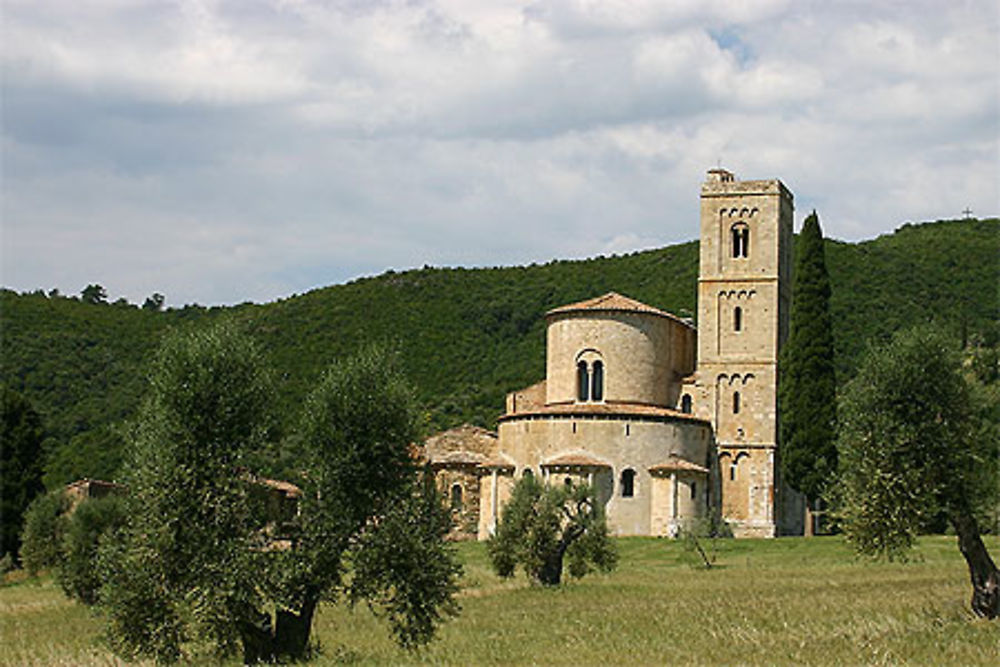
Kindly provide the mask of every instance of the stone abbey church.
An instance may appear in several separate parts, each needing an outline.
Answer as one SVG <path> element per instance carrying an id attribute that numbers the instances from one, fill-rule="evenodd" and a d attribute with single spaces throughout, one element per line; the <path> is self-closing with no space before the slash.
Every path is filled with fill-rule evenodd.
<path id="1" fill-rule="evenodd" d="M 595 486 L 613 535 L 673 536 L 686 524 L 718 512 L 738 536 L 768 537 L 802 533 L 803 502 L 801 496 L 780 483 L 776 368 L 779 351 L 788 331 L 794 197 L 779 180 L 739 181 L 728 170 L 712 169 L 702 187 L 697 330 L 689 321 L 613 292 L 547 312 L 546 379 L 509 395 L 496 433 L 466 425 L 428 438 L 423 451 L 452 507 L 460 535 L 485 539 L 494 531 L 517 478 L 535 474 L 550 483 L 587 482 Z"/>

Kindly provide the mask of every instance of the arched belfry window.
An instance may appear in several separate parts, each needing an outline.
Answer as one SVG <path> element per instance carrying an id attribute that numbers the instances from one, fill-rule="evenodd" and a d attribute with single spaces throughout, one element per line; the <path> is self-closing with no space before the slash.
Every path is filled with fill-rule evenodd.
<path id="1" fill-rule="evenodd" d="M 745 223 L 737 223 L 731 227 L 732 249 L 732 258 L 745 258 L 749 256 L 749 243 L 750 241 L 749 228 Z"/>
<path id="2" fill-rule="evenodd" d="M 603 400 L 603 381 L 604 369 L 603 362 L 598 360 L 593 363 L 592 378 L 592 389 L 591 394 L 592 400 L 597 401 Z"/>
<path id="3" fill-rule="evenodd" d="M 630 498 L 634 496 L 635 471 L 632 469 L 626 469 L 622 471 L 620 478 L 620 493 L 621 497 Z"/>
<path id="4" fill-rule="evenodd" d="M 579 401 L 589 401 L 589 395 L 590 381 L 587 362 L 580 360 L 577 365 L 577 376 L 578 398 Z"/>
<path id="5" fill-rule="evenodd" d="M 734 331 L 738 332 L 742 331 L 743 321 L 743 312 L 741 307 L 737 306 L 733 312 L 733 323 Z"/>
<path id="6" fill-rule="evenodd" d="M 462 488 L 460 484 L 456 483 L 451 488 L 451 509 L 456 512 L 462 508 Z"/>
<path id="7" fill-rule="evenodd" d="M 692 397 L 688 394 L 682 395 L 681 404 L 681 412 L 688 414 L 692 414 Z"/>
<path id="8" fill-rule="evenodd" d="M 600 353 L 592 349 L 582 351 L 577 357 L 576 368 L 576 396 L 578 402 L 602 401 L 604 397 L 604 384 L 605 366 L 600 357 Z"/>

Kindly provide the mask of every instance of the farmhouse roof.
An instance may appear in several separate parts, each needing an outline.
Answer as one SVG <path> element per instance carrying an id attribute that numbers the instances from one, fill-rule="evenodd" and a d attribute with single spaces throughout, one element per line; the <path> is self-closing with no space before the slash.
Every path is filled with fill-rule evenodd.
<path id="1" fill-rule="evenodd" d="M 481 453 L 465 450 L 457 450 L 433 455 L 430 460 L 431 465 L 466 464 L 477 465 L 486 460 L 486 457 Z"/>
<path id="2" fill-rule="evenodd" d="M 301 489 L 296 485 L 286 481 L 259 477 L 254 480 L 262 485 L 276 490 L 291 498 L 296 498 L 301 497 L 302 493 Z"/>

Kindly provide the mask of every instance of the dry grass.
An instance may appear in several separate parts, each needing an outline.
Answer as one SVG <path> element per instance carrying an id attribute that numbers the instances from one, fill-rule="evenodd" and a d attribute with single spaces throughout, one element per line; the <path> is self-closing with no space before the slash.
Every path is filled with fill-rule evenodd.
<path id="1" fill-rule="evenodd" d="M 857 562 L 838 538 L 719 542 L 716 568 L 709 571 L 692 568 L 693 561 L 680 543 L 653 539 L 622 539 L 619 571 L 570 582 L 559 590 L 542 590 L 519 578 L 509 582 L 498 580 L 488 569 L 482 544 L 459 545 L 466 568 L 462 615 L 442 628 L 439 639 L 417 654 L 406 654 L 391 644 L 384 625 L 363 608 L 351 611 L 337 605 L 322 608 L 315 627 L 323 649 L 316 663 L 577 664 L 884 664 L 1000 664 L 1000 624 L 972 619 L 966 610 L 969 591 L 965 567 L 952 538 L 923 538 L 913 563 L 895 564 Z M 40 584 L 24 583 L 0 589 L 0 661 L 4 664 L 113 664 L 108 654 L 94 645 L 99 626 L 86 610 L 64 600 L 56 587 L 47 581 Z M 991 553 L 1000 554 L 1000 540 L 990 538 Z"/>

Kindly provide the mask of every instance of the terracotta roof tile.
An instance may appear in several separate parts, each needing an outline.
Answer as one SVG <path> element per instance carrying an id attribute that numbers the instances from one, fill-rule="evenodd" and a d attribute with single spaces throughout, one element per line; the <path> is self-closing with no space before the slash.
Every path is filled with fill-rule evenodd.
<path id="1" fill-rule="evenodd" d="M 649 467 L 649 471 L 653 473 L 660 472 L 686 471 L 706 474 L 710 471 L 703 466 L 694 463 L 681 458 L 675 455 L 670 455 L 665 462 Z"/>
<path id="2" fill-rule="evenodd" d="M 615 292 L 610 292 L 601 296 L 555 308 L 546 313 L 546 317 L 573 312 L 585 311 L 600 312 L 635 312 L 649 314 L 668 318 L 688 326 L 692 326 L 680 318 L 672 314 L 645 304 Z"/>
<path id="3" fill-rule="evenodd" d="M 485 461 L 487 457 L 480 453 L 464 450 L 458 450 L 432 455 L 430 462 L 433 465 L 448 464 L 472 464 L 477 465 Z"/>
<path id="4" fill-rule="evenodd" d="M 606 468 L 611 466 L 606 462 L 598 459 L 584 452 L 572 452 L 570 453 L 562 454 L 547 460 L 540 465 L 544 467 L 575 466 L 586 467 L 601 467 Z"/>
<path id="5" fill-rule="evenodd" d="M 256 478 L 256 482 L 264 486 L 280 491 L 289 497 L 296 498 L 301 497 L 302 493 L 301 489 L 296 485 L 286 481 L 263 478 Z"/>
<path id="6" fill-rule="evenodd" d="M 643 404 L 619 402 L 587 403 L 571 403 L 557 403 L 539 407 L 528 411 L 502 415 L 498 420 L 502 421 L 508 419 L 534 415 L 572 416 L 577 415 L 583 416 L 596 415 L 631 417 L 651 417 L 672 418 L 700 422 L 707 421 L 692 414 L 682 412 L 674 409 Z"/>
<path id="7" fill-rule="evenodd" d="M 507 469 L 516 467 L 515 462 L 507 455 L 501 452 L 487 460 L 480 463 L 478 467 L 486 469 L 490 468 Z"/>

